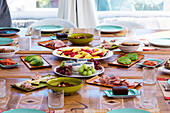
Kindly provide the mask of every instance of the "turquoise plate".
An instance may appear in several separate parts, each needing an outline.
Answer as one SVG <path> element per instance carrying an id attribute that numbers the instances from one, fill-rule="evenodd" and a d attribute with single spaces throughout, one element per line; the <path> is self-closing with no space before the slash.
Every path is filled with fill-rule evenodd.
<path id="1" fill-rule="evenodd" d="M 20 29 L 9 27 L 0 27 L 0 36 L 7 36 L 14 35 L 20 31 Z"/>
<path id="2" fill-rule="evenodd" d="M 170 86 L 170 79 L 167 81 Z"/>
<path id="3" fill-rule="evenodd" d="M 0 64 L 1 67 L 4 68 L 13 68 L 21 65 L 18 63 L 17 63 L 13 65 L 4 65 Z M 0 60 L 4 60 L 2 59 L 0 59 Z M 12 60 L 14 61 L 13 58 Z"/>
<path id="4" fill-rule="evenodd" d="M 94 27 L 97 29 L 101 29 L 101 32 L 110 33 L 115 32 L 119 32 L 123 30 L 123 27 L 119 26 L 107 25 L 100 25 L 102 26 L 98 26 Z"/>
<path id="5" fill-rule="evenodd" d="M 34 109 L 29 109 L 25 108 L 23 109 L 14 109 L 2 112 L 3 113 L 45 113 L 45 112 L 40 110 Z"/>
<path id="6" fill-rule="evenodd" d="M 114 95 L 112 91 L 113 90 L 103 90 L 103 91 L 108 97 L 121 98 L 129 98 L 134 97 L 138 95 L 140 95 L 139 91 L 138 91 L 135 89 L 129 89 L 128 95 Z"/>
<path id="7" fill-rule="evenodd" d="M 144 65 L 142 64 L 146 61 L 144 61 L 140 63 L 135 64 L 138 65 L 146 67 L 156 67 L 162 64 L 163 63 L 165 62 L 163 60 L 155 59 L 146 59 L 152 61 L 157 61 L 158 63 L 158 64 L 154 66 Z"/>
<path id="8" fill-rule="evenodd" d="M 12 43 L 13 43 L 14 40 L 10 38 L 0 38 L 0 46 L 4 45 L 8 45 Z"/>
<path id="9" fill-rule="evenodd" d="M 170 46 L 170 38 L 157 38 L 149 40 L 150 43 L 157 46 L 165 46 L 166 47 Z"/>
<path id="10" fill-rule="evenodd" d="M 112 110 L 106 113 L 150 113 L 150 112 L 143 110 L 139 109 L 125 108 L 124 109 L 120 109 Z"/>
<path id="11" fill-rule="evenodd" d="M 41 32 L 53 32 L 60 31 L 64 29 L 65 28 L 60 26 L 54 25 L 44 25 L 40 26 L 35 26 L 35 28 L 40 28 L 41 30 Z"/>

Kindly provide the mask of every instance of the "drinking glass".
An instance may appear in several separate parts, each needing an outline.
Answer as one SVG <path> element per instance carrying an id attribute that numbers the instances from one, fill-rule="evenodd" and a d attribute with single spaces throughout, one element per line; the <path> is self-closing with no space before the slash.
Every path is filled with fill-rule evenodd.
<path id="1" fill-rule="evenodd" d="M 126 28 L 126 38 L 129 40 L 134 40 L 136 37 L 136 29 L 128 28 Z"/>
<path id="2" fill-rule="evenodd" d="M 28 36 L 23 36 L 19 37 L 19 49 L 22 50 L 30 50 L 31 44 L 31 38 Z"/>
<path id="3" fill-rule="evenodd" d="M 99 28 L 95 28 L 94 27 L 93 32 L 94 39 L 100 39 L 101 35 L 101 29 Z"/>
<path id="4" fill-rule="evenodd" d="M 152 84 L 156 83 L 156 82 L 157 68 L 155 67 L 143 67 L 143 82 L 146 84 Z"/>
<path id="5" fill-rule="evenodd" d="M 2 97 L 6 96 L 6 80 L 4 79 L 0 79 L 0 97 Z"/>
<path id="6" fill-rule="evenodd" d="M 31 38 L 41 38 L 41 29 L 39 28 L 32 27 L 31 34 Z"/>
<path id="7" fill-rule="evenodd" d="M 156 101 L 156 90 L 154 89 L 149 89 L 151 88 L 147 89 L 144 89 L 140 91 L 140 105 L 142 108 L 151 109 L 155 107 Z"/>
<path id="8" fill-rule="evenodd" d="M 64 90 L 60 88 L 56 88 L 55 91 L 54 91 L 50 89 L 48 91 L 48 106 L 53 109 L 62 108 L 64 105 Z"/>

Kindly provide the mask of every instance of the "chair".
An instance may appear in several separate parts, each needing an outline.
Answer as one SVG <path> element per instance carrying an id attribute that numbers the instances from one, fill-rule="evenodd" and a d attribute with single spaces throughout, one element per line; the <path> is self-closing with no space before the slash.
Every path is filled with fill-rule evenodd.
<path id="1" fill-rule="evenodd" d="M 77 26 L 70 22 L 66 20 L 62 19 L 55 18 L 57 19 L 43 19 L 36 22 L 30 25 L 29 27 L 37 26 L 44 25 L 57 25 L 67 28 L 77 28 Z"/>

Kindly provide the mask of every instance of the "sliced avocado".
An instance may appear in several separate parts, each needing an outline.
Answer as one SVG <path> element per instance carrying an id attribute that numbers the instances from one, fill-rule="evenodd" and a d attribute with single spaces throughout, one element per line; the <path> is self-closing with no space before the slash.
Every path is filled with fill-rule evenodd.
<path id="1" fill-rule="evenodd" d="M 125 64 L 130 64 L 131 62 L 131 60 L 127 57 L 121 57 L 118 59 L 118 63 L 121 63 L 127 65 Z"/>
<path id="2" fill-rule="evenodd" d="M 134 53 L 129 53 L 125 56 L 127 57 L 131 60 L 133 61 L 138 59 L 138 54 Z"/>

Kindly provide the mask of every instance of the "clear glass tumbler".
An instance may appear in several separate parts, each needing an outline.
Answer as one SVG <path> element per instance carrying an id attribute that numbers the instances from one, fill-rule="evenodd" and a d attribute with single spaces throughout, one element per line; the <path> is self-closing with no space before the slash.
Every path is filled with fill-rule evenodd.
<path id="1" fill-rule="evenodd" d="M 147 109 L 151 109 L 155 107 L 156 101 L 156 90 L 154 89 L 144 89 L 140 91 L 140 106 L 143 108 Z"/>
<path id="2" fill-rule="evenodd" d="M 60 88 L 56 89 L 54 90 L 56 91 L 54 91 L 50 89 L 48 91 L 48 106 L 53 109 L 62 108 L 64 105 L 64 90 Z"/>
<path id="3" fill-rule="evenodd" d="M 100 39 L 101 35 L 101 29 L 99 27 L 98 29 L 94 28 L 93 31 L 94 40 L 95 39 Z"/>
<path id="4" fill-rule="evenodd" d="M 32 27 L 31 34 L 31 38 L 41 38 L 41 29 L 40 28 L 36 28 Z"/>
<path id="5" fill-rule="evenodd" d="M 6 80 L 4 79 L 0 79 L 0 97 L 5 97 L 6 95 Z"/>
<path id="6" fill-rule="evenodd" d="M 156 83 L 156 82 L 157 68 L 155 67 L 143 67 L 143 82 L 146 84 L 152 84 Z"/>
<path id="7" fill-rule="evenodd" d="M 31 44 L 31 38 L 28 36 L 23 36 L 19 37 L 19 49 L 22 50 L 30 50 Z"/>

